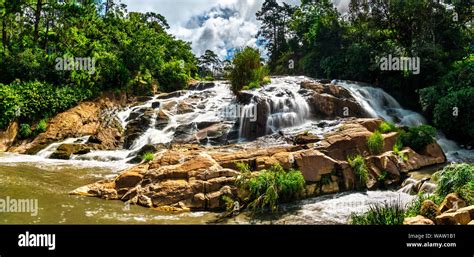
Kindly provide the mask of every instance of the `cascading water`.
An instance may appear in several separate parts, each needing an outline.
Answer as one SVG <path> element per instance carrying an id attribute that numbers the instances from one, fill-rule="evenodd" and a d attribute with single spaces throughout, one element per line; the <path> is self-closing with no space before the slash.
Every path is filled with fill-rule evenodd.
<path id="1" fill-rule="evenodd" d="M 254 95 L 250 103 L 244 107 L 244 111 L 240 121 L 239 135 L 241 139 L 253 139 L 257 137 L 277 132 L 281 129 L 298 126 L 307 122 L 311 117 L 311 113 L 310 108 L 306 100 L 297 92 L 301 89 L 299 84 L 305 77 L 282 77 L 280 78 L 273 78 L 271 84 L 253 92 Z M 259 117 L 248 116 L 250 108 L 256 108 Z"/>

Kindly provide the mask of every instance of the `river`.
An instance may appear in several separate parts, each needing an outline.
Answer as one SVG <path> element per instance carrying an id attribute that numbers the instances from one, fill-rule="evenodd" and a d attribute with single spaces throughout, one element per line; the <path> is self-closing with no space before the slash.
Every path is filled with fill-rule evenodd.
<path id="1" fill-rule="evenodd" d="M 130 148 L 117 151 L 94 151 L 81 157 L 75 156 L 65 161 L 47 159 L 59 144 L 54 144 L 34 156 L 30 156 L 7 153 L 0 153 L 0 199 L 10 198 L 17 199 L 37 199 L 39 208 L 36 216 L 26 213 L 0 212 L 0 223 L 7 224 L 207 224 L 216 222 L 234 224 L 346 224 L 352 212 L 364 212 L 371 203 L 382 203 L 386 201 L 398 201 L 405 205 L 414 197 L 407 194 L 391 191 L 350 192 L 311 198 L 290 204 L 282 205 L 278 214 L 269 214 L 252 217 L 245 212 L 231 219 L 219 220 L 220 213 L 202 212 L 164 213 L 138 206 L 128 206 L 120 201 L 108 201 L 97 198 L 70 196 L 69 192 L 79 187 L 116 175 L 119 171 L 131 166 L 125 162 L 130 159 L 129 154 L 146 144 L 169 143 L 173 138 L 173 131 L 185 121 L 208 122 L 221 119 L 217 108 L 231 104 L 232 100 L 230 92 L 226 85 L 218 83 L 217 87 L 199 92 L 189 92 L 184 95 L 160 101 L 161 105 L 186 98 L 198 99 L 200 93 L 205 95 L 200 102 L 195 103 L 196 106 L 206 106 L 185 114 L 171 116 L 171 121 L 166 127 L 157 129 L 154 124 L 131 144 Z M 273 83 L 262 90 L 253 93 L 267 98 L 271 114 L 268 118 L 267 134 L 272 134 L 277 130 L 286 133 L 300 133 L 307 130 L 317 135 L 322 135 L 329 129 L 338 125 L 337 121 L 325 121 L 328 126 L 323 127 L 315 125 L 317 121 L 308 121 L 309 110 L 308 106 L 298 93 L 299 83 L 306 77 L 273 78 Z M 416 125 L 424 122 L 424 118 L 418 113 L 404 109 L 390 96 L 381 89 L 369 88 L 352 83 L 334 81 L 351 91 L 352 95 L 363 107 L 371 115 L 404 125 Z M 474 155 L 472 151 L 463 150 L 440 134 L 438 140 L 450 161 L 473 161 Z M 128 118 L 134 111 L 145 108 L 150 108 L 157 99 L 156 97 L 146 103 L 123 110 L 117 115 L 123 126 L 127 126 Z M 239 143 L 242 135 L 246 135 L 245 122 L 240 122 Z M 276 95 L 287 95 L 283 100 L 273 101 Z M 67 139 L 72 142 L 78 139 Z"/>

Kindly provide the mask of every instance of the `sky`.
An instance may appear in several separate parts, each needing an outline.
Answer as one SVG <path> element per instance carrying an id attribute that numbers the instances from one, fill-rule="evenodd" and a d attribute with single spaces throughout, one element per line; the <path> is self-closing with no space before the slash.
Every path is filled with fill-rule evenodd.
<path id="1" fill-rule="evenodd" d="M 233 49 L 240 47 L 249 46 L 258 47 L 256 35 L 257 35 L 260 25 L 256 18 L 255 14 L 261 7 L 264 1 L 262 0 L 122 0 L 122 3 L 127 4 L 127 11 L 150 12 L 154 12 L 159 13 L 165 16 L 170 26 L 169 32 L 178 38 L 192 43 L 193 52 L 198 56 L 202 55 L 207 49 L 214 51 L 220 58 L 225 59 L 232 55 Z M 346 11 L 349 0 L 332 0 L 336 7 L 342 12 Z M 299 4 L 300 0 L 284 0 L 285 3 L 294 4 Z M 284 1 L 279 0 L 280 3 Z"/>

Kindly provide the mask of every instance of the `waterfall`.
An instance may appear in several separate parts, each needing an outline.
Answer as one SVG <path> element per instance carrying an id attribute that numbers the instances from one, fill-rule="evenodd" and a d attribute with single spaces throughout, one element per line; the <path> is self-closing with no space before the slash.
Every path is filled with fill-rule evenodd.
<path id="1" fill-rule="evenodd" d="M 305 77 L 279 77 L 277 78 L 272 78 L 272 83 L 260 89 L 253 91 L 254 95 L 252 98 L 251 103 L 243 107 L 243 115 L 240 120 L 240 124 L 239 133 L 240 139 L 253 139 L 257 137 L 277 132 L 282 129 L 301 125 L 311 119 L 311 113 L 309 105 L 304 97 L 297 92 L 301 89 L 299 84 Z M 248 114 L 250 108 L 256 108 L 258 117 L 249 117 Z"/>
<path id="2" fill-rule="evenodd" d="M 348 89 L 356 100 L 372 118 L 382 118 L 387 121 L 407 126 L 418 126 L 426 123 L 426 119 L 420 114 L 410 110 L 405 109 L 390 95 L 382 89 L 368 86 L 362 86 L 356 83 L 351 83 L 343 81 L 333 81 L 338 85 Z"/>

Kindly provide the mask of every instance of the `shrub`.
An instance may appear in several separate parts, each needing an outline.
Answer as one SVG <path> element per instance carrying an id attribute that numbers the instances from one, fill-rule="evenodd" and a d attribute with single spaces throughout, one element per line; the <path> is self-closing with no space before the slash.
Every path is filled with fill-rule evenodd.
<path id="1" fill-rule="evenodd" d="M 252 175 L 248 168 L 248 166 L 244 164 L 239 164 L 239 167 L 243 172 L 237 176 L 236 182 L 240 195 L 243 195 L 243 201 L 253 213 L 264 211 L 265 209 L 269 209 L 273 212 L 277 210 L 279 203 L 288 202 L 300 198 L 304 191 L 305 181 L 300 171 L 293 170 L 285 171 L 279 164 L 275 165 L 268 170 L 259 171 L 258 175 Z"/>
<path id="2" fill-rule="evenodd" d="M 420 212 L 421 210 L 422 205 L 425 200 L 430 200 L 434 202 L 434 203 L 438 205 L 442 202 L 443 198 L 440 197 L 436 195 L 432 195 L 421 192 L 420 192 L 415 199 L 411 201 L 408 205 L 405 215 L 407 217 L 414 217 L 421 214 Z"/>
<path id="3" fill-rule="evenodd" d="M 5 85 L 0 84 L 0 129 L 3 129 L 7 127 L 11 121 L 15 118 L 16 114 L 16 110 L 20 107 L 19 104 L 20 103 L 19 98 L 20 98 L 16 91 L 12 87 Z"/>
<path id="4" fill-rule="evenodd" d="M 160 89 L 166 92 L 170 92 L 185 89 L 187 86 L 189 79 L 189 77 L 185 70 L 183 62 L 176 61 L 172 61 L 164 64 L 160 72 L 160 76 L 158 79 L 160 85 Z"/>
<path id="5" fill-rule="evenodd" d="M 402 225 L 405 217 L 404 209 L 400 202 L 394 203 L 389 203 L 385 202 L 384 204 L 379 204 L 371 205 L 368 211 L 362 214 L 351 214 L 351 224 L 356 225 Z"/>
<path id="6" fill-rule="evenodd" d="M 447 195 L 451 193 L 458 193 L 460 197 L 467 201 L 470 204 L 474 204 L 473 197 L 474 187 L 473 183 L 474 179 L 474 165 L 465 163 L 460 164 L 452 164 L 447 166 L 442 170 L 437 172 L 433 175 L 433 179 L 437 184 L 436 194 L 443 198 Z"/>
<path id="7" fill-rule="evenodd" d="M 348 162 L 351 167 L 359 178 L 360 182 L 364 184 L 367 182 L 369 175 L 367 166 L 366 166 L 364 158 L 360 155 L 355 155 L 357 156 L 352 156 L 348 157 Z"/>
<path id="8" fill-rule="evenodd" d="M 47 128 L 47 123 L 45 119 L 42 119 L 38 124 L 37 129 L 36 127 L 36 131 L 38 134 L 41 133 L 45 132 Z"/>
<path id="9" fill-rule="evenodd" d="M 260 52 L 256 49 L 248 47 L 243 50 L 235 54 L 233 61 L 233 68 L 230 74 L 230 79 L 232 86 L 232 90 L 237 96 L 241 90 L 257 88 L 264 84 L 265 78 L 268 74 L 268 70 L 262 65 L 261 60 Z"/>
<path id="10" fill-rule="evenodd" d="M 28 138 L 32 135 L 32 131 L 29 124 L 21 124 L 19 130 L 19 134 L 20 138 L 24 139 Z"/>
<path id="11" fill-rule="evenodd" d="M 392 123 L 384 121 L 384 122 L 381 123 L 377 129 L 380 133 L 383 133 L 398 132 L 399 130 L 396 125 L 395 125 Z"/>
<path id="12" fill-rule="evenodd" d="M 407 161 L 408 159 L 408 157 L 402 152 L 400 151 L 403 149 L 403 145 L 400 139 L 400 137 L 398 137 L 392 149 L 395 154 L 397 154 L 402 161 Z"/>
<path id="13" fill-rule="evenodd" d="M 153 161 L 155 157 L 153 153 L 146 153 L 142 156 L 142 160 L 145 162 L 148 162 Z"/>
<path id="14" fill-rule="evenodd" d="M 434 142 L 434 138 L 436 135 L 436 130 L 434 127 L 427 125 L 421 125 L 421 126 L 409 128 L 407 132 L 401 132 L 400 139 L 403 145 L 411 148 L 416 151 L 422 150 L 426 146 Z"/>
<path id="15" fill-rule="evenodd" d="M 378 131 L 377 131 L 367 138 L 367 145 L 369 149 L 369 151 L 373 154 L 379 154 L 382 152 L 384 145 L 384 140 L 382 134 Z"/>

